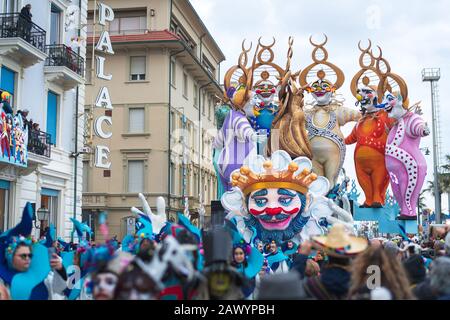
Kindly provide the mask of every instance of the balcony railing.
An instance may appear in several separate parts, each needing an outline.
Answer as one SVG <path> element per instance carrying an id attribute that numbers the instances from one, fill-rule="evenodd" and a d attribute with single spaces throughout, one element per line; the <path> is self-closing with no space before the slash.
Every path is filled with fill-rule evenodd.
<path id="1" fill-rule="evenodd" d="M 40 27 L 24 16 L 19 13 L 0 13 L 0 38 L 14 38 L 18 37 L 23 39 L 35 47 L 45 53 L 46 31 Z"/>
<path id="2" fill-rule="evenodd" d="M 68 68 L 76 73 L 82 77 L 84 77 L 84 59 L 76 53 L 69 47 L 63 44 L 57 44 L 55 45 L 46 45 L 46 52 L 48 56 L 45 65 L 48 66 L 64 66 Z"/>
<path id="3" fill-rule="evenodd" d="M 51 154 L 51 136 L 49 133 L 43 132 L 39 130 L 30 130 L 29 132 L 28 145 L 28 152 L 50 158 Z"/>

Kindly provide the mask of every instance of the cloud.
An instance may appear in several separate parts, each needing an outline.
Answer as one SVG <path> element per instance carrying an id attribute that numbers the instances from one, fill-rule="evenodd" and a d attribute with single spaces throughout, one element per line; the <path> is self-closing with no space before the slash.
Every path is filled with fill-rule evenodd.
<path id="1" fill-rule="evenodd" d="M 340 91 L 346 99 L 346 105 L 353 106 L 354 100 L 349 88 L 351 78 L 359 68 L 358 64 L 359 52 L 357 45 L 358 41 L 370 38 L 375 45 L 380 45 L 383 49 L 383 55 L 390 63 L 392 71 L 402 76 L 408 84 L 410 99 L 413 102 L 421 100 L 424 117 L 431 126 L 431 108 L 430 85 L 422 82 L 421 75 L 422 68 L 441 67 L 440 92 L 440 112 L 441 150 L 442 154 L 450 154 L 450 139 L 444 139 L 450 136 L 450 113 L 445 110 L 450 100 L 450 92 L 448 88 L 450 81 L 450 21 L 447 16 L 450 11 L 450 2 L 445 0 L 428 1 L 414 0 L 385 1 L 375 0 L 364 2 L 353 0 L 314 2 L 302 0 L 190 0 L 228 59 L 221 64 L 222 76 L 228 68 L 235 64 L 239 55 L 241 42 L 244 38 L 255 42 L 261 35 L 266 43 L 274 36 L 277 40 L 275 51 L 277 62 L 283 66 L 285 62 L 288 37 L 292 35 L 295 39 L 292 65 L 293 69 L 305 68 L 311 61 L 311 46 L 307 38 L 312 34 L 319 38 L 322 33 L 326 33 L 329 39 L 326 47 L 329 53 L 329 60 L 339 66 L 345 73 L 346 81 Z M 354 178 L 353 147 L 348 147 L 345 165 L 348 171 Z M 427 180 L 431 180 L 433 176 L 432 155 L 426 157 L 428 164 Z M 421 147 L 432 147 L 432 137 L 422 139 Z M 343 130 L 344 134 L 349 134 L 353 125 L 349 124 Z M 428 204 L 434 208 L 433 197 L 429 197 Z M 443 201 L 443 208 L 447 208 L 447 202 Z"/>

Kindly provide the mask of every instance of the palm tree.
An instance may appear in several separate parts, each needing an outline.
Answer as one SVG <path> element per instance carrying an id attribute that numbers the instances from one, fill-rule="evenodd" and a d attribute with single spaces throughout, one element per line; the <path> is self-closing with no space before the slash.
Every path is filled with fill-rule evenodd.
<path id="1" fill-rule="evenodd" d="M 444 193 L 450 193 L 450 154 L 447 154 L 445 158 L 447 164 L 441 165 L 441 172 L 438 177 L 439 183 L 439 190 L 441 194 Z M 427 181 L 428 186 L 422 191 L 430 192 L 428 193 L 433 193 L 434 191 L 434 181 L 428 180 L 430 181 Z"/>
<path id="2" fill-rule="evenodd" d="M 449 210 L 450 210 L 450 154 L 447 154 L 445 157 L 446 164 L 441 165 L 441 171 L 438 176 L 439 186 L 439 190 L 440 194 L 447 193 Z M 420 193 L 427 192 L 434 196 L 434 181 L 427 181 L 427 188 L 423 189 L 424 190 Z"/>

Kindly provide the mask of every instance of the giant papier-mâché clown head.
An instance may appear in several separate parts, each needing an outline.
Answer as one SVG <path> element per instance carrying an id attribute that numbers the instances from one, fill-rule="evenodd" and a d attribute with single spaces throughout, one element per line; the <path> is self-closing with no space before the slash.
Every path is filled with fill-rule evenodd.
<path id="1" fill-rule="evenodd" d="M 300 232 L 309 219 L 309 214 L 305 211 L 309 203 L 309 192 L 322 195 L 328 190 L 329 184 L 328 180 L 311 172 L 312 164 L 307 157 L 299 157 L 292 160 L 287 152 L 279 150 L 272 154 L 271 159 L 267 160 L 259 155 L 248 159 L 245 165 L 231 174 L 232 190 L 225 193 L 222 197 L 221 201 L 224 208 L 236 215 L 244 215 L 246 225 L 256 229 L 258 238 L 265 242 L 272 240 L 279 242 L 289 240 Z"/>

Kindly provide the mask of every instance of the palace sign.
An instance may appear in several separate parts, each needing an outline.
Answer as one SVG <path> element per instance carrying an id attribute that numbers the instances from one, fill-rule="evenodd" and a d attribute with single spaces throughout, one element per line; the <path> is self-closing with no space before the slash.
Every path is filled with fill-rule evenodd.
<path id="1" fill-rule="evenodd" d="M 99 168 L 108 169 L 112 166 L 109 160 L 110 151 L 108 147 L 103 145 L 97 145 L 95 148 L 95 167 Z M 102 128 L 102 124 L 105 123 L 110 126 L 112 126 L 112 117 L 103 115 L 95 119 L 94 124 L 94 131 L 97 137 L 104 139 L 109 139 L 113 136 L 111 132 L 105 132 Z M 114 53 L 111 42 L 110 36 L 108 31 L 102 31 L 98 41 L 95 47 L 95 51 L 110 55 L 114 55 Z M 95 104 L 95 108 L 113 109 L 109 92 L 108 87 L 101 87 L 96 99 Z M 114 19 L 114 12 L 111 7 L 102 3 L 98 3 L 99 19 L 99 24 L 106 27 L 106 22 L 112 22 Z M 96 75 L 98 79 L 102 79 L 108 81 L 112 80 L 112 74 L 105 74 L 105 66 L 106 58 L 102 56 L 96 55 Z"/>

